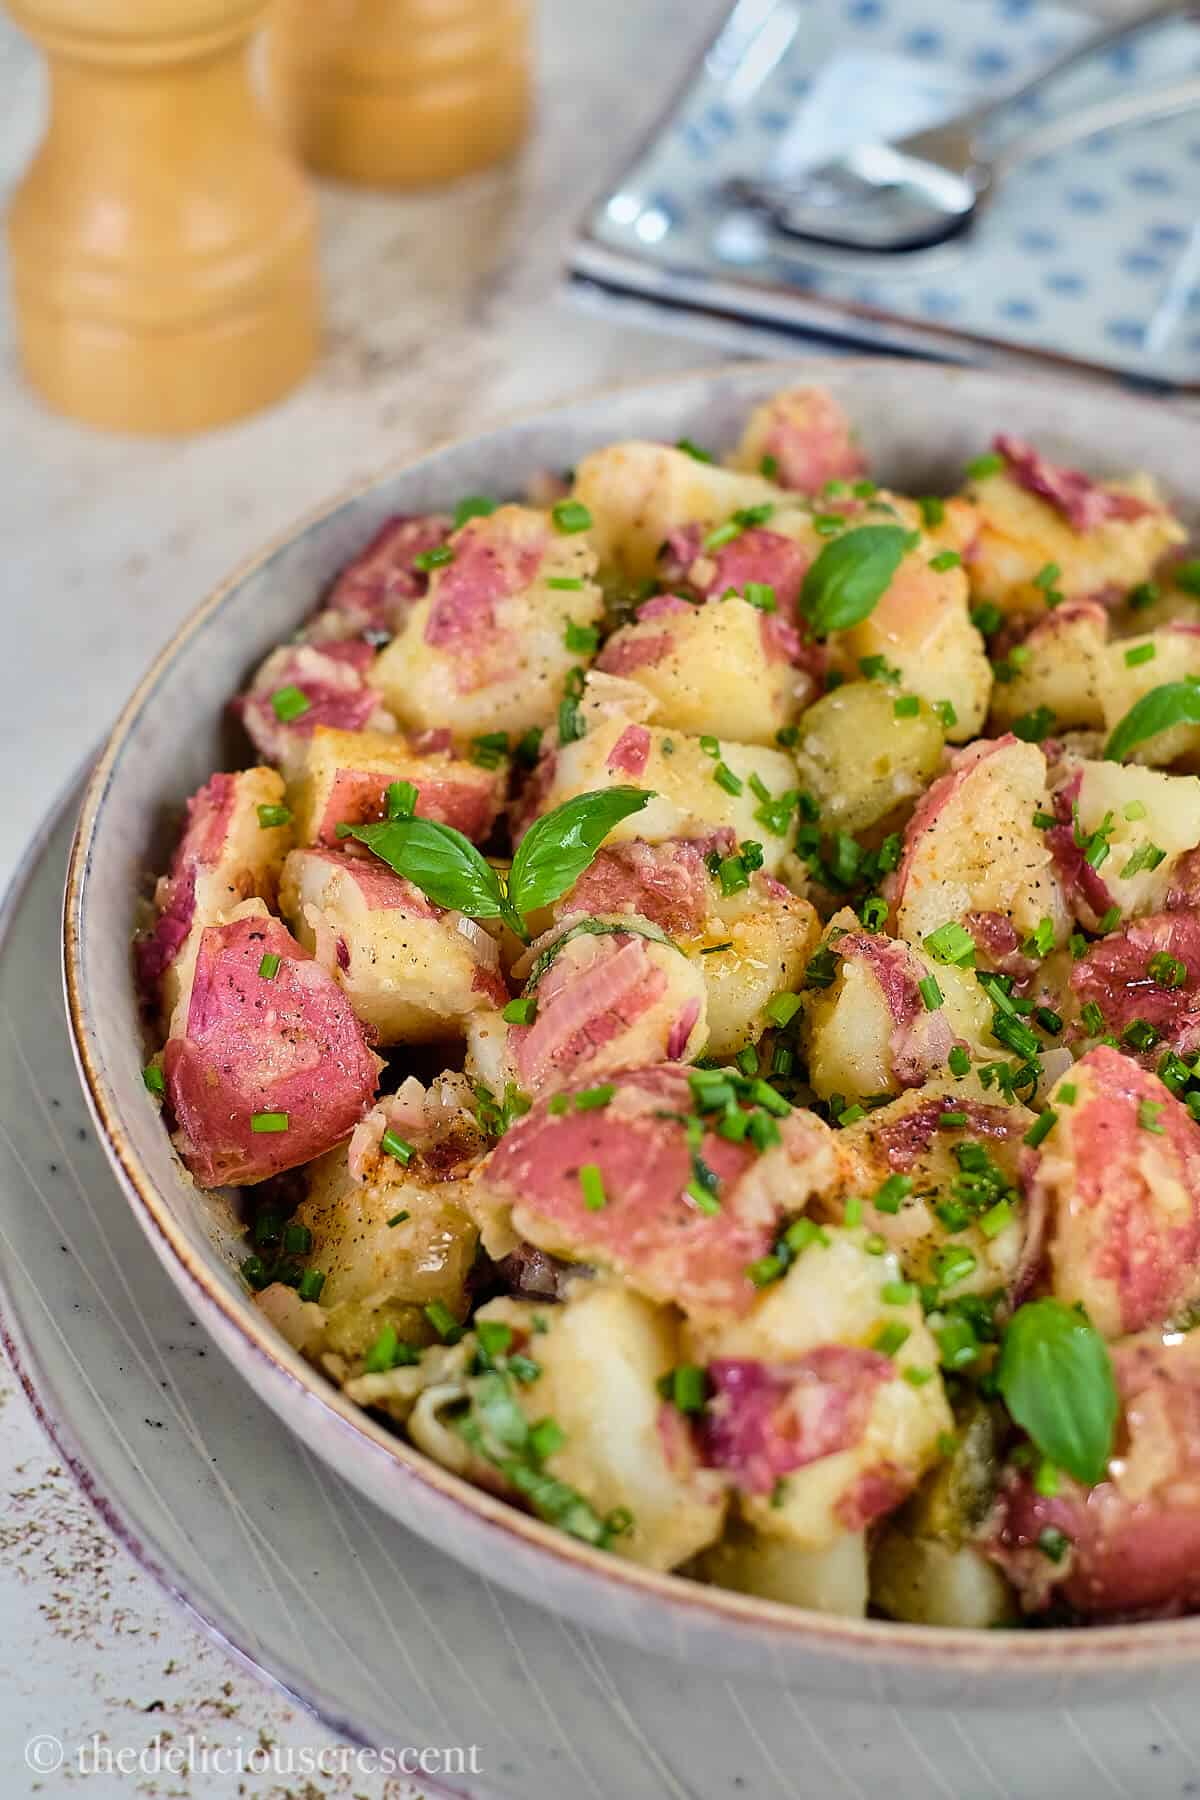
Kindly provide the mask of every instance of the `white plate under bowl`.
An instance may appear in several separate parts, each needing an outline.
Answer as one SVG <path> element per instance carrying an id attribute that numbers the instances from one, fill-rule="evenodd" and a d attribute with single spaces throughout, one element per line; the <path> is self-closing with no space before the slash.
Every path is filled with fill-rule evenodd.
<path id="1" fill-rule="evenodd" d="M 157 1253 L 203 1326 L 302 1442 L 396 1519 L 497 1581 L 582 1623 L 699 1666 L 753 1674 L 768 1670 L 809 1691 L 844 1695 L 871 1691 L 890 1701 L 953 1704 L 978 1697 L 1008 1703 L 1144 1691 L 1193 1677 L 1200 1658 L 1200 1617 L 1091 1631 L 951 1632 L 817 1615 L 648 1571 L 572 1540 L 446 1472 L 348 1401 L 281 1340 L 251 1302 L 236 1270 L 243 1248 L 228 1206 L 185 1181 L 141 1079 L 142 1043 L 128 947 L 136 900 L 167 855 L 163 828 L 188 793 L 239 754 L 224 726 L 226 703 L 259 659 L 311 611 L 332 575 L 390 513 L 444 508 L 464 493 L 512 494 L 535 472 L 570 467 L 592 448 L 627 436 L 728 446 L 754 403 L 790 380 L 823 380 L 844 401 L 880 479 L 915 492 L 948 491 L 997 428 L 1033 438 L 1049 454 L 1109 473 L 1140 465 L 1157 475 L 1188 520 L 1200 511 L 1196 426 L 1160 404 L 1076 385 L 885 360 L 729 367 L 587 398 L 433 452 L 341 499 L 258 556 L 205 604 L 159 658 L 127 706 L 87 788 L 69 877 L 66 916 L 68 1006 L 85 1083 L 113 1164 Z"/>
<path id="2" fill-rule="evenodd" d="M 444 1556 L 392 1520 L 310 1454 L 212 1346 L 154 1255 L 110 1167 L 79 1087 L 62 1005 L 53 978 L 59 904 L 78 795 L 28 856 L 24 883 L 0 921 L 0 1244 L 4 1345 L 58 1451 L 116 1536 L 204 1625 L 346 1735 L 386 1747 L 478 1746 L 479 1777 L 448 1781 L 469 1800 L 912 1800 L 1175 1800 L 1200 1791 L 1200 1716 L 1186 1698 L 1067 1712 L 1047 1701 L 1039 1711 L 894 1709 L 876 1700 L 868 1680 L 847 1704 L 782 1690 L 765 1659 L 759 1680 L 685 1668 L 572 1625 Z M 364 1780 L 369 1800 L 386 1793 Z"/>

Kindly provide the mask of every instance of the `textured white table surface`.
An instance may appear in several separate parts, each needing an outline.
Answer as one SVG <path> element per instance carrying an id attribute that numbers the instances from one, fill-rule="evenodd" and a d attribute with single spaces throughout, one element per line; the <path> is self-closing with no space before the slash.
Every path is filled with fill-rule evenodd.
<path id="1" fill-rule="evenodd" d="M 719 0 L 545 0 L 542 36 L 543 97 L 537 136 L 519 165 L 430 198 L 400 199 L 328 188 L 321 195 L 328 334 L 319 373 L 283 406 L 244 425 L 177 445 L 104 438 L 47 415 L 20 384 L 7 315 L 0 315 L 0 585 L 4 651 L 0 664 L 0 887 L 19 864 L 24 844 L 161 642 L 222 575 L 309 506 L 384 462 L 574 391 L 716 359 L 689 341 L 583 314 L 555 296 L 557 269 L 572 220 L 651 119 L 723 9 Z M 335 1741 L 207 1643 L 125 1556 L 60 1469 L 13 1382 L 0 1377 L 0 1795 L 210 1795 L 216 1800 L 406 1800 L 412 1789 L 354 1770 L 310 1782 L 285 1776 L 34 1775 L 24 1767 L 23 1745 L 39 1733 L 79 1746 L 98 1734 L 114 1746 L 147 1744 L 156 1726 L 248 1752 L 258 1743 L 327 1748 Z M 42 101 L 38 65 L 0 21 L 0 201 L 37 138 Z"/>

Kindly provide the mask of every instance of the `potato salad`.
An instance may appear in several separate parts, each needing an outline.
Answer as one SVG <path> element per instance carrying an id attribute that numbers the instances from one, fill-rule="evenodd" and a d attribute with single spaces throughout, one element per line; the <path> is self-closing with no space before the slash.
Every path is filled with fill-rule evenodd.
<path id="1" fill-rule="evenodd" d="M 608 445 L 510 495 L 444 495 L 444 512 L 390 518 L 233 700 L 249 766 L 215 774 L 189 802 L 176 850 L 138 925 L 133 952 L 148 1034 L 145 1085 L 194 1183 L 228 1190 L 248 1237 L 240 1272 L 257 1308 L 323 1376 L 445 1468 L 612 1557 L 791 1605 L 940 1626 L 1091 1624 L 1200 1610 L 1200 987 L 1200 569 L 1165 498 L 1143 474 L 1101 480 L 1001 433 L 946 495 L 910 494 L 877 481 L 833 396 L 798 387 L 757 407 L 737 444 L 637 441 Z"/>

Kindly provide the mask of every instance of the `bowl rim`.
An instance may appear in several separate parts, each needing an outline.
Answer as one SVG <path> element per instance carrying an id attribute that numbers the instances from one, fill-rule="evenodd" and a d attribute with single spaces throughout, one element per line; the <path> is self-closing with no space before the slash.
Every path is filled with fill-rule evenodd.
<path id="1" fill-rule="evenodd" d="M 250 1303 L 224 1288 L 193 1250 L 165 1197 L 141 1161 L 123 1124 L 121 1102 L 91 1041 L 85 997 L 86 895 L 91 854 L 125 740 L 166 670 L 212 617 L 260 567 L 350 503 L 445 452 L 608 399 L 750 374 L 788 384 L 854 371 L 907 370 L 919 379 L 937 377 L 1075 394 L 1142 412 L 1175 413 L 1175 423 L 1188 423 L 1186 415 L 1150 395 L 1092 388 L 1030 372 L 941 365 L 903 356 L 752 358 L 691 368 L 656 378 L 599 384 L 548 404 L 507 413 L 480 432 L 447 437 L 381 466 L 308 509 L 239 563 L 182 621 L 150 663 L 122 708 L 88 777 L 71 849 L 63 902 L 63 976 L 69 1031 L 84 1092 L 117 1177 L 153 1245 L 202 1318 L 210 1308 L 273 1382 L 318 1408 L 342 1440 L 367 1451 L 380 1468 L 421 1483 L 450 1506 L 472 1515 L 502 1550 L 502 1538 L 515 1535 L 533 1552 L 549 1555 L 587 1582 L 623 1586 L 641 1598 L 770 1636 L 779 1646 L 827 1650 L 850 1668 L 900 1664 L 953 1665 L 955 1673 L 1023 1674 L 1072 1662 L 1072 1675 L 1113 1670 L 1113 1664 L 1200 1660 L 1200 1613 L 1161 1620 L 1007 1631 L 946 1627 L 820 1613 L 649 1568 L 583 1543 L 443 1467 L 346 1398 L 327 1376 L 305 1361 Z"/>

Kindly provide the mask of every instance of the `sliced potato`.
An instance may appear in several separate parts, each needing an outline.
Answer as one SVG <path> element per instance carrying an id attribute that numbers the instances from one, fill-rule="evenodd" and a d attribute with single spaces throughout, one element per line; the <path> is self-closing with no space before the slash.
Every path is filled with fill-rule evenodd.
<path id="1" fill-rule="evenodd" d="M 673 529 L 691 524 L 718 525 L 740 509 L 785 502 L 779 488 L 759 475 L 737 473 L 703 462 L 675 448 L 650 442 L 632 441 L 603 448 L 582 459 L 576 470 L 573 497 L 588 508 L 592 522 L 589 535 L 598 553 L 602 570 L 638 582 L 654 575 L 660 547 Z"/>
<path id="2" fill-rule="evenodd" d="M 866 1538 L 864 1532 L 848 1532 L 822 1550 L 806 1550 L 785 1539 L 764 1537 L 735 1519 L 728 1525 L 725 1537 L 699 1558 L 694 1572 L 707 1582 L 754 1596 L 846 1617 L 864 1617 L 868 1591 Z"/>
<path id="3" fill-rule="evenodd" d="M 823 828 L 857 834 L 915 803 L 940 768 L 945 738 L 944 728 L 928 703 L 922 701 L 916 714 L 895 714 L 896 689 L 875 681 L 851 681 L 825 695 L 804 712 L 796 755 L 801 782 L 819 802 Z"/>
<path id="4" fill-rule="evenodd" d="M 1008 658 L 1013 679 L 996 682 L 991 695 L 991 718 L 1000 731 L 1022 717 L 1044 707 L 1052 716 L 1052 730 L 1103 725 L 1102 672 L 1108 638 L 1108 615 L 1104 607 L 1093 601 L 1066 602 L 1040 619 L 1021 642 L 1019 656 Z"/>
<path id="5" fill-rule="evenodd" d="M 1100 695 L 1105 732 L 1111 733 L 1140 698 L 1154 688 L 1200 676 L 1200 625 L 1171 625 L 1136 638 L 1110 644 L 1099 664 Z M 1175 766 L 1190 770 L 1200 769 L 1200 726 L 1177 725 L 1157 734 L 1130 752 L 1130 760 L 1139 764 L 1163 767 Z"/>

